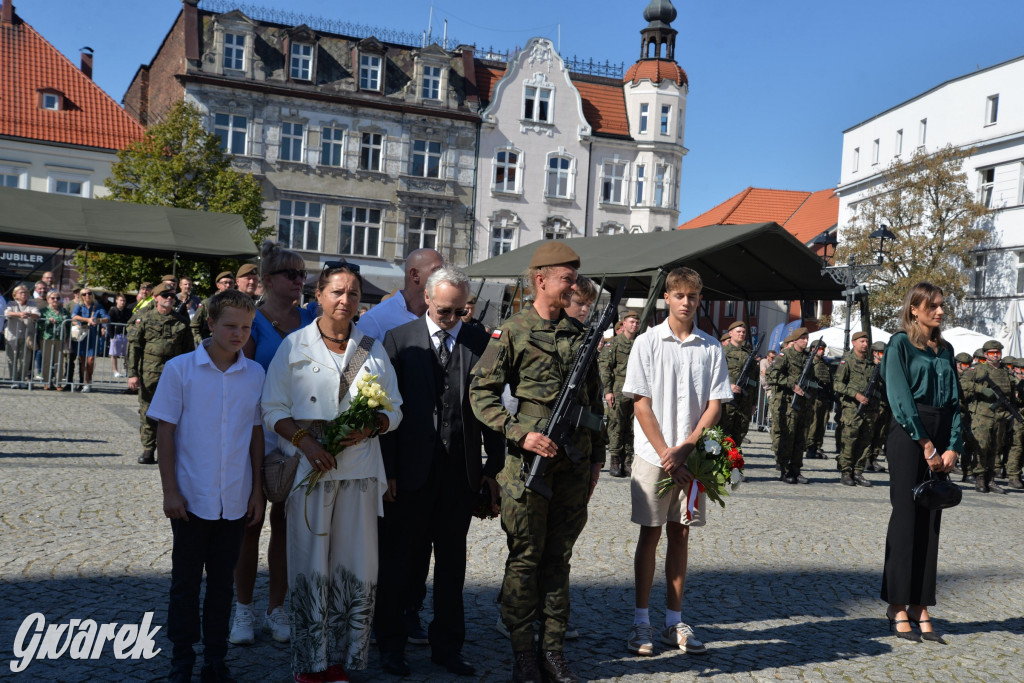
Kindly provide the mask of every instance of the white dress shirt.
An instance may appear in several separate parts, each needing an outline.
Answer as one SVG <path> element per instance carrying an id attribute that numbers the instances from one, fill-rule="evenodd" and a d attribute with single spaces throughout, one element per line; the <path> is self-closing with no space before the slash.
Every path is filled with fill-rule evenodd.
<path id="1" fill-rule="evenodd" d="M 690 336 L 681 341 L 674 335 L 667 320 L 661 324 L 649 329 L 635 340 L 630 354 L 622 393 L 635 399 L 642 396 L 649 398 L 662 435 L 668 446 L 676 446 L 682 443 L 696 427 L 710 400 L 732 401 L 733 397 L 723 350 L 721 344 L 695 326 Z M 660 458 L 634 416 L 634 453 L 652 465 L 661 466 Z"/>
<path id="2" fill-rule="evenodd" d="M 367 334 L 382 343 L 387 332 L 401 325 L 420 318 L 408 310 L 403 293 L 400 289 L 395 294 L 374 307 L 365 314 L 360 317 L 356 325 L 363 334 Z"/>
<path id="3" fill-rule="evenodd" d="M 439 350 L 440 339 L 438 335 L 442 328 L 434 322 L 430 316 L 425 314 L 424 317 L 426 321 L 431 342 L 435 354 Z M 451 330 L 445 330 L 449 336 L 445 342 L 450 355 L 453 352 L 456 339 L 461 329 L 462 323 L 461 318 Z"/>
<path id="4" fill-rule="evenodd" d="M 203 519 L 212 520 L 222 519 L 235 520 L 245 516 L 252 489 L 252 468 L 249 450 L 253 427 L 262 425 L 260 399 L 265 373 L 260 365 L 241 354 L 226 371 L 221 372 L 211 360 L 206 348 L 211 341 L 207 340 L 194 351 L 172 358 L 165 366 L 147 414 L 149 418 L 175 424 L 175 475 L 188 511 Z"/>

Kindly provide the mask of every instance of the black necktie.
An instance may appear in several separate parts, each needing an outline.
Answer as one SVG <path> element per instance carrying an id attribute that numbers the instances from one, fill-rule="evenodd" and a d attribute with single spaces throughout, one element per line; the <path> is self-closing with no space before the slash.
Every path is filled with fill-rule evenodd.
<path id="1" fill-rule="evenodd" d="M 447 345 L 447 341 L 450 336 L 448 332 L 444 330 L 439 330 L 436 334 L 439 340 L 438 355 L 439 361 L 442 367 L 446 367 L 450 358 L 450 352 Z"/>

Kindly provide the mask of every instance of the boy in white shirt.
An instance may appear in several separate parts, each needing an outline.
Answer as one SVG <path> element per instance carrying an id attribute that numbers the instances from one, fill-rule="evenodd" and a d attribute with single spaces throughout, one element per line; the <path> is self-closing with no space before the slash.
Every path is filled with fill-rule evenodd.
<path id="1" fill-rule="evenodd" d="M 688 268 L 676 268 L 667 275 L 664 296 L 669 312 L 668 320 L 639 336 L 632 346 L 622 393 L 634 398 L 634 462 L 631 479 L 632 521 L 641 526 L 635 554 L 635 616 L 627 643 L 629 651 L 646 657 L 654 654 L 648 606 L 662 527 L 667 525 L 668 544 L 665 567 L 667 582 L 665 629 L 661 631 L 661 641 L 688 654 L 705 654 L 706 648 L 681 619 L 682 596 L 686 574 L 689 528 L 705 524 L 706 494 L 700 492 L 692 516 L 687 513 L 687 495 L 692 476 L 685 464 L 704 428 L 715 426 L 721 416 L 721 402 L 733 399 L 724 353 L 719 342 L 696 327 L 694 319 L 701 301 L 702 281 L 699 274 Z M 657 494 L 657 482 L 670 476 L 677 485 L 660 499 Z"/>
<path id="2" fill-rule="evenodd" d="M 264 510 L 261 475 L 264 447 L 260 401 L 264 379 L 263 368 L 240 352 L 250 335 L 255 309 L 251 299 L 239 290 L 229 289 L 213 295 L 205 309 L 212 335 L 194 351 L 171 359 L 166 364 L 148 413 L 158 423 L 157 442 L 165 515 L 170 518 L 173 536 L 172 569 L 167 634 L 173 646 L 170 681 L 190 681 L 195 658 L 193 645 L 199 641 L 201 624 L 204 647 L 203 680 L 232 681 L 225 663 L 233 590 L 233 571 L 238 557 L 245 527 L 261 524 Z M 200 624 L 199 596 L 204 567 L 207 575 L 205 600 Z"/>

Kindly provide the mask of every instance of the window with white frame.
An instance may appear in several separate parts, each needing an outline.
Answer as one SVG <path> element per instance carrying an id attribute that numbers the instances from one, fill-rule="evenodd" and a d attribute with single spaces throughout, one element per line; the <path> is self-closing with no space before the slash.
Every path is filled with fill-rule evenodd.
<path id="1" fill-rule="evenodd" d="M 239 155 L 247 154 L 247 117 L 225 113 L 214 113 L 214 134 L 220 137 L 220 149 L 230 154 Z"/>
<path id="2" fill-rule="evenodd" d="M 494 191 L 510 193 L 515 193 L 519 191 L 518 180 L 519 176 L 518 172 L 521 156 L 518 151 L 511 149 L 501 149 L 496 152 L 494 160 L 494 173 L 492 187 Z"/>
<path id="3" fill-rule="evenodd" d="M 380 171 L 383 147 L 383 134 L 364 132 L 361 137 L 360 150 L 360 169 L 372 171 Z"/>
<path id="4" fill-rule="evenodd" d="M 438 230 L 436 218 L 430 218 L 423 216 L 414 216 L 409 219 L 406 243 L 406 256 L 416 249 L 425 248 L 436 249 Z"/>
<path id="5" fill-rule="evenodd" d="M 634 205 L 642 205 L 644 201 L 645 183 L 646 169 L 644 164 L 636 164 L 636 171 L 635 198 Z"/>
<path id="6" fill-rule="evenodd" d="M 422 99 L 427 99 L 436 100 L 440 99 L 441 71 L 441 67 L 424 65 L 421 88 L 421 95 Z"/>
<path id="7" fill-rule="evenodd" d="M 860 149 L 858 147 L 853 150 L 851 169 L 852 172 L 857 172 L 859 165 Z"/>
<path id="8" fill-rule="evenodd" d="M 667 196 L 666 190 L 667 186 L 667 177 L 668 169 L 666 164 L 657 164 L 655 169 L 654 190 L 654 205 L 659 207 L 666 206 Z"/>
<path id="9" fill-rule="evenodd" d="M 571 182 L 573 161 L 571 157 L 556 154 L 549 157 L 546 182 L 546 197 L 567 199 L 571 197 L 572 184 Z"/>
<path id="10" fill-rule="evenodd" d="M 895 153 L 897 156 L 902 154 L 903 142 L 903 129 L 898 129 L 896 132 L 895 149 Z"/>
<path id="11" fill-rule="evenodd" d="M 1018 262 L 1017 263 L 1016 294 L 1024 294 L 1024 251 L 1017 251 L 1016 254 Z M 1016 306 L 1016 303 L 1012 304 Z"/>
<path id="12" fill-rule="evenodd" d="M 554 218 L 549 220 L 545 223 L 544 230 L 544 240 L 565 239 L 569 237 L 569 226 L 563 219 Z"/>
<path id="13" fill-rule="evenodd" d="M 599 227 L 599 232 L 605 235 L 626 234 L 626 228 L 623 224 L 616 222 L 606 222 Z"/>
<path id="14" fill-rule="evenodd" d="M 320 163 L 327 166 L 342 167 L 344 162 L 345 129 L 337 127 L 324 127 L 321 132 L 321 156 Z"/>
<path id="15" fill-rule="evenodd" d="M 874 139 L 872 146 L 872 165 L 878 165 L 880 158 L 880 139 Z"/>
<path id="16" fill-rule="evenodd" d="M 515 233 L 515 228 L 501 225 L 491 227 L 490 257 L 498 256 L 512 250 Z"/>
<path id="17" fill-rule="evenodd" d="M 21 178 L 25 175 L 25 171 L 17 167 L 9 166 L 0 166 L 0 187 L 17 188 L 22 188 Z"/>
<path id="18" fill-rule="evenodd" d="M 312 80 L 312 67 L 313 45 L 304 43 L 292 43 L 290 50 L 290 75 L 292 79 L 299 80 Z"/>
<path id="19" fill-rule="evenodd" d="M 280 159 L 284 161 L 301 162 L 303 157 L 303 123 L 283 122 L 281 128 L 281 136 Z"/>
<path id="20" fill-rule="evenodd" d="M 523 119 L 533 121 L 547 123 L 551 123 L 551 109 L 552 89 L 544 87 L 534 86 L 525 86 L 524 93 Z"/>
<path id="21" fill-rule="evenodd" d="M 279 210 L 278 239 L 291 249 L 314 251 L 318 251 L 320 247 L 320 236 L 322 205 L 318 203 L 301 201 L 281 200 Z"/>
<path id="22" fill-rule="evenodd" d="M 246 37 L 244 34 L 225 32 L 224 37 L 223 60 L 223 68 L 229 70 L 234 70 L 239 71 L 244 70 L 244 60 Z"/>
<path id="23" fill-rule="evenodd" d="M 88 183 L 86 179 L 81 177 L 55 175 L 50 177 L 49 182 L 49 191 L 52 193 L 73 196 L 84 197 L 88 197 Z"/>
<path id="24" fill-rule="evenodd" d="M 979 173 L 979 201 L 987 208 L 991 208 L 992 204 L 995 175 L 995 168 L 982 169 Z"/>
<path id="25" fill-rule="evenodd" d="M 975 261 L 972 280 L 973 293 L 977 296 L 981 296 L 985 294 L 987 255 L 978 253 L 975 257 Z"/>
<path id="26" fill-rule="evenodd" d="M 373 256 L 380 256 L 380 250 L 382 230 L 382 219 L 383 213 L 381 209 L 355 206 L 343 206 L 341 210 L 339 245 L 339 253 L 350 255 Z"/>
<path id="27" fill-rule="evenodd" d="M 417 177 L 440 178 L 441 146 L 440 141 L 424 140 L 414 140 L 410 174 Z"/>
<path id="28" fill-rule="evenodd" d="M 639 127 L 639 133 L 646 133 L 648 128 L 649 104 L 645 103 L 640 104 Z"/>
<path id="29" fill-rule="evenodd" d="M 661 109 L 660 126 L 660 133 L 663 135 L 669 135 L 671 107 L 670 105 L 662 105 Z"/>
<path id="30" fill-rule="evenodd" d="M 918 145 L 923 147 L 926 143 L 927 135 L 927 118 L 925 118 L 920 120 L 919 125 L 919 134 Z"/>
<path id="31" fill-rule="evenodd" d="M 621 204 L 625 203 L 626 192 L 625 183 L 625 177 L 626 167 L 625 163 L 613 161 L 604 162 L 602 173 L 603 175 L 601 201 L 606 203 Z"/>
<path id="32" fill-rule="evenodd" d="M 61 109 L 61 96 L 53 93 L 42 93 L 41 104 L 42 108 L 44 109 L 56 111 Z"/>
<path id="33" fill-rule="evenodd" d="M 374 55 L 361 54 L 359 58 L 359 87 L 363 90 L 380 91 L 382 57 Z"/>
<path id="34" fill-rule="evenodd" d="M 996 123 L 998 119 L 999 94 L 995 94 L 987 97 L 986 100 L 985 125 L 991 125 Z"/>

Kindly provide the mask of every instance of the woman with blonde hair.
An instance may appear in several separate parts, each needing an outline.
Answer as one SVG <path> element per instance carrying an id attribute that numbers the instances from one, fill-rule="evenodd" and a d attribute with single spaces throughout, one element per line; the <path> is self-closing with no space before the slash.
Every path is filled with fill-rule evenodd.
<path id="1" fill-rule="evenodd" d="M 922 639 L 944 644 L 945 640 L 933 630 L 927 608 L 936 604 L 936 572 L 941 511 L 928 509 L 915 503 L 911 489 L 932 473 L 949 473 L 963 448 L 960 408 L 960 391 L 952 346 L 941 337 L 941 326 L 944 315 L 942 290 L 929 282 L 920 282 L 912 287 L 905 297 L 901 316 L 902 330 L 892 336 L 881 364 L 888 398 L 893 413 L 886 449 L 890 472 L 890 498 L 892 510 L 887 533 L 881 598 L 889 604 L 886 614 L 891 629 L 895 626 L 897 637 L 918 642 Z M 921 635 L 912 630 L 912 622 L 920 627 Z"/>

